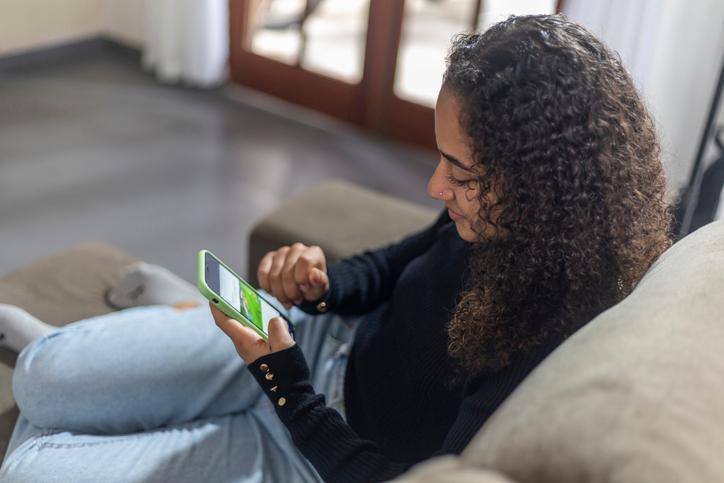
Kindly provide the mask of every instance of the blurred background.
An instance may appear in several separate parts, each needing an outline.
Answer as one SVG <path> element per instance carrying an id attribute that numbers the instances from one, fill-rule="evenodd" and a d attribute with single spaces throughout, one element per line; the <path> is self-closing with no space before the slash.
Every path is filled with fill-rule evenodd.
<path id="1" fill-rule="evenodd" d="M 438 157 L 434 150 L 433 109 L 450 40 L 457 33 L 481 30 L 512 14 L 562 13 L 588 27 L 619 52 L 656 119 L 662 139 L 671 200 L 678 203 L 681 233 L 724 213 L 718 202 L 724 170 L 721 151 L 715 140 L 718 126 L 724 125 L 724 109 L 720 104 L 724 50 L 724 2 L 717 0 L 250 0 L 2 0 L 0 14 L 0 247 L 0 277 L 52 252 L 89 240 L 105 241 L 139 258 L 163 265 L 190 280 L 194 278 L 194 253 L 201 248 L 210 249 L 245 273 L 248 229 L 282 201 L 327 179 L 341 179 L 433 207 L 424 189 Z"/>

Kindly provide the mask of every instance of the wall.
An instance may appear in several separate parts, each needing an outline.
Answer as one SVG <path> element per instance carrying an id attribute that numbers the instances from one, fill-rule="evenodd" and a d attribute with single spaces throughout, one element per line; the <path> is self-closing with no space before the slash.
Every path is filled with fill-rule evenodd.
<path id="1" fill-rule="evenodd" d="M 103 0 L 103 18 L 104 34 L 110 38 L 133 47 L 140 48 L 144 45 L 145 17 L 145 12 L 147 0 Z"/>
<path id="2" fill-rule="evenodd" d="M 145 15 L 145 7 L 147 0 L 3 0 L 0 15 L 0 56 L 15 54 L 92 37 L 103 35 L 135 48 L 140 48 L 144 45 Z"/>
<path id="3" fill-rule="evenodd" d="M 8 55 L 90 37 L 97 36 L 103 29 L 102 0 L 3 0 L 0 15 L 0 55 Z"/>

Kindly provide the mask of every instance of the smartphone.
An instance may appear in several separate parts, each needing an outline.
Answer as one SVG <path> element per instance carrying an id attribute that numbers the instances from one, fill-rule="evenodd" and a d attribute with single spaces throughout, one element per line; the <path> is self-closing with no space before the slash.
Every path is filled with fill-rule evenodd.
<path id="1" fill-rule="evenodd" d="M 236 320 L 255 331 L 266 340 L 268 339 L 268 323 L 274 317 L 281 317 L 287 322 L 291 335 L 294 329 L 288 319 L 263 297 L 248 283 L 208 250 L 200 250 L 197 257 L 197 286 L 200 292 L 222 312 L 229 317 Z"/>

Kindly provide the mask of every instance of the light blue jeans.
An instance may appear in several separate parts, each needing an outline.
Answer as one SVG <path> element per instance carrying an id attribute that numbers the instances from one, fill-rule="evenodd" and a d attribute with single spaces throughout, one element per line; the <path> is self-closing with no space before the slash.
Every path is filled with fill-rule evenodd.
<path id="1" fill-rule="evenodd" d="M 0 473 L 1 482 L 127 482 L 150 481 L 196 482 L 312 482 L 321 480 L 316 471 L 295 447 L 287 431 L 227 337 L 214 325 L 208 307 L 184 311 L 157 306 L 131 309 L 74 323 L 31 344 L 19 355 L 14 374 L 13 389 L 21 414 Z M 356 323 L 333 315 L 310 317 L 295 308 L 288 315 L 295 326 L 296 338 L 308 361 L 316 391 L 326 394 L 328 405 L 343 410 L 342 388 L 348 351 Z"/>

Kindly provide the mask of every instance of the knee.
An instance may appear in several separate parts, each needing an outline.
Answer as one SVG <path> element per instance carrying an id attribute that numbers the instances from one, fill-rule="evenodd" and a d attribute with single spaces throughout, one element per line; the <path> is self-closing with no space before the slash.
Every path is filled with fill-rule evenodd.
<path id="1" fill-rule="evenodd" d="M 68 371 L 61 367 L 58 358 L 54 357 L 52 349 L 48 350 L 48 346 L 53 344 L 56 332 L 36 341 L 24 349 L 18 357 L 13 374 L 12 386 L 14 398 L 23 415 L 33 424 L 40 427 L 53 427 L 56 419 L 55 414 L 59 408 L 60 397 L 59 390 L 67 386 Z"/>

